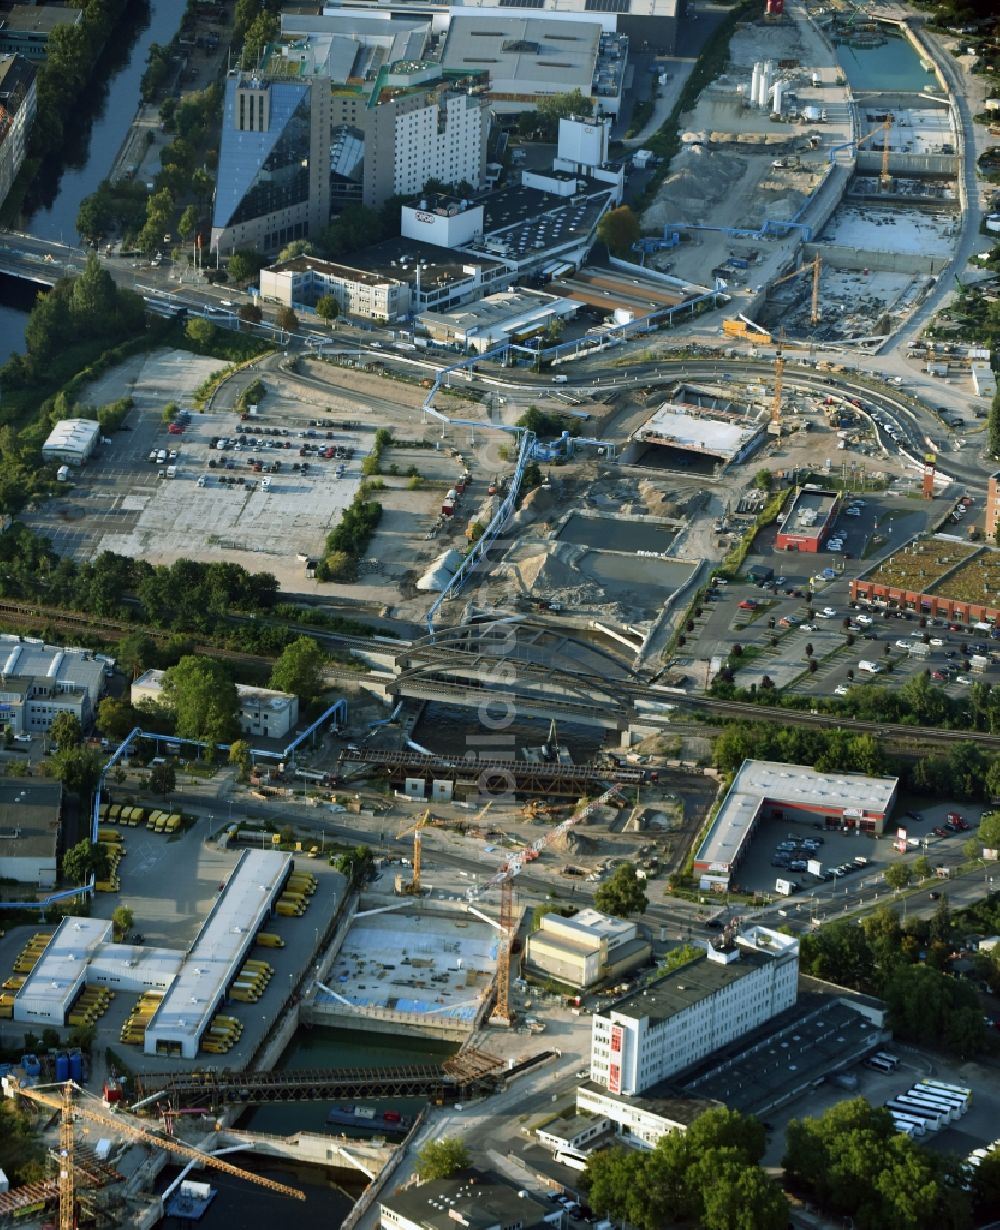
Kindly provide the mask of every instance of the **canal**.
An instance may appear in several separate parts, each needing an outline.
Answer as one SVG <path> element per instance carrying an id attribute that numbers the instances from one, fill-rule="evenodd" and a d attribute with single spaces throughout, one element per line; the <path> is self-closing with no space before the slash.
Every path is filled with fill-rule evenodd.
<path id="1" fill-rule="evenodd" d="M 185 6 L 177 0 L 133 0 L 107 47 L 67 131 L 71 134 L 58 158 L 46 164 L 32 186 L 16 228 L 41 237 L 73 244 L 78 243 L 75 222 L 80 203 L 107 177 L 139 105 L 139 88 L 151 43 L 167 44 L 179 27 Z M 25 323 L 37 290 L 15 280 L 0 277 L 0 363 L 23 348 Z"/>
<path id="2" fill-rule="evenodd" d="M 836 53 L 852 90 L 856 95 L 874 92 L 907 93 L 918 93 L 925 89 L 940 90 L 933 72 L 923 67 L 920 57 L 910 42 L 904 37 L 880 28 L 880 33 L 887 33 L 887 41 L 879 47 L 856 47 L 844 42 L 836 46 Z"/>

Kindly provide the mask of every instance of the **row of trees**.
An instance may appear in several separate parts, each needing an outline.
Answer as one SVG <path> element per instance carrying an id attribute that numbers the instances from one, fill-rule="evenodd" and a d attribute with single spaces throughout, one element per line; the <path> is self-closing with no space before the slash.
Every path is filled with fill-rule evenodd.
<path id="1" fill-rule="evenodd" d="M 653 1150 L 647 1152 L 618 1147 L 591 1155 L 586 1172 L 590 1205 L 595 1211 L 641 1230 L 660 1230 L 669 1225 L 692 1224 L 703 1230 L 784 1230 L 788 1222 L 788 1203 L 781 1189 L 758 1167 L 766 1146 L 763 1126 L 755 1119 L 725 1108 L 706 1111 L 691 1124 L 686 1133 L 674 1132 L 663 1136 Z"/>
<path id="2" fill-rule="evenodd" d="M 352 502 L 344 511 L 340 522 L 328 535 L 326 541 L 326 553 L 317 570 L 317 578 L 322 581 L 351 580 L 356 576 L 357 567 L 381 519 L 383 509 L 380 503 L 366 499 L 363 491 L 359 491 Z"/>
<path id="3" fill-rule="evenodd" d="M 902 923 L 896 910 L 882 906 L 860 921 L 838 921 L 800 937 L 800 963 L 803 973 L 881 997 L 886 1001 L 890 1022 L 896 1036 L 920 1045 L 929 1045 L 966 1058 L 990 1048 L 991 1041 L 984 1028 L 982 1010 L 972 982 L 945 974 L 952 956 L 954 924 L 948 904 L 944 899 L 932 919 L 909 918 Z M 984 955 L 975 969 L 1000 988 L 1000 968 Z"/>

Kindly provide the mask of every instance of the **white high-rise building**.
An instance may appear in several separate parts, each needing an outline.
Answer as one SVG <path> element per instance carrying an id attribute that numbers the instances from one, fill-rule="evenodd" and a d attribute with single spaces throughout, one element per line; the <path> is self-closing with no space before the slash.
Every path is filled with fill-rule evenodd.
<path id="1" fill-rule="evenodd" d="M 607 1013 L 592 1016 L 591 1080 L 616 1093 L 634 1095 L 679 1072 L 767 1022 L 796 1003 L 800 946 L 795 938 L 755 925 L 731 940 L 709 946 L 706 957 L 679 968 L 612 1005 Z"/>

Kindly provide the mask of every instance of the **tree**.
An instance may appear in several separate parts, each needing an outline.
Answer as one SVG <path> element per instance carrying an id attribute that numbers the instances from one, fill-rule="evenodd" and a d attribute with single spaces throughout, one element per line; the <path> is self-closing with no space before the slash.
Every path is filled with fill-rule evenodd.
<path id="1" fill-rule="evenodd" d="M 943 1049 L 963 1058 L 968 1058 L 981 1052 L 985 1044 L 982 1010 L 975 990 L 970 983 L 949 977 L 926 964 L 899 965 L 886 982 L 882 993 L 888 1008 L 889 1021 L 896 1036 L 919 1045 Z"/>
<path id="2" fill-rule="evenodd" d="M 1000 456 L 1000 390 L 997 391 L 992 400 L 988 421 L 988 452 L 995 457 Z"/>
<path id="3" fill-rule="evenodd" d="M 198 347 L 208 347 L 215 337 L 216 327 L 209 321 L 200 317 L 191 317 L 185 324 L 185 336 Z"/>
<path id="4" fill-rule="evenodd" d="M 884 878 L 887 884 L 892 888 L 898 891 L 904 888 L 909 884 L 911 876 L 911 871 L 910 867 L 903 863 L 895 863 L 886 868 L 884 874 Z"/>
<path id="5" fill-rule="evenodd" d="M 340 854 L 335 863 L 336 869 L 347 878 L 352 887 L 359 886 L 365 883 L 374 865 L 374 858 L 370 849 L 362 844 Z"/>
<path id="6" fill-rule="evenodd" d="M 340 306 L 338 301 L 333 295 L 325 294 L 319 298 L 316 304 L 316 312 L 325 323 L 330 324 L 340 315 Z"/>
<path id="7" fill-rule="evenodd" d="M 265 259 L 255 252 L 251 251 L 236 251 L 230 257 L 228 263 L 228 272 L 231 279 L 236 283 L 252 281 L 266 263 Z"/>
<path id="8" fill-rule="evenodd" d="M 771 471 L 766 468 L 762 468 L 755 474 L 753 482 L 755 487 L 762 491 L 771 491 L 773 484 L 773 476 Z"/>
<path id="9" fill-rule="evenodd" d="M 133 911 L 128 907 L 124 905 L 120 905 L 113 911 L 111 919 L 116 933 L 119 939 L 123 939 L 127 934 L 133 925 L 134 917 Z"/>
<path id="10" fill-rule="evenodd" d="M 978 830 L 980 841 L 985 848 L 995 849 L 1000 847 L 1000 811 L 990 813 L 982 817 Z"/>
<path id="11" fill-rule="evenodd" d="M 282 263 L 296 258 L 303 255 L 311 255 L 315 253 L 314 245 L 308 239 L 297 239 L 287 244 L 279 253 L 277 257 L 277 262 Z"/>
<path id="12" fill-rule="evenodd" d="M 981 856 L 983 848 L 980 838 L 976 834 L 966 839 L 962 845 L 962 851 L 966 858 L 972 859 L 976 859 Z"/>
<path id="13" fill-rule="evenodd" d="M 103 766 L 100 754 L 96 749 L 82 746 L 62 748 L 52 757 L 51 764 L 53 774 L 68 791 L 79 796 L 81 800 L 88 802 L 100 778 Z"/>
<path id="14" fill-rule="evenodd" d="M 228 758 L 230 764 L 238 767 L 242 776 L 249 776 L 252 760 L 250 744 L 246 740 L 236 739 L 230 746 Z"/>
<path id="15" fill-rule="evenodd" d="M 161 764 L 156 764 L 151 767 L 149 777 L 149 787 L 155 793 L 164 797 L 174 792 L 176 788 L 176 771 L 174 765 L 168 761 Z"/>
<path id="16" fill-rule="evenodd" d="M 131 703 L 124 697 L 115 697 L 107 696 L 99 703 L 97 715 L 97 726 L 108 738 L 121 740 L 136 726 L 136 715 Z"/>
<path id="17" fill-rule="evenodd" d="M 932 873 L 932 869 L 930 861 L 926 855 L 921 855 L 914 860 L 912 867 L 914 878 L 918 880 L 924 880 L 930 877 Z"/>
<path id="18" fill-rule="evenodd" d="M 133 678 L 155 664 L 157 660 L 156 644 L 147 634 L 135 632 L 128 635 L 119 642 L 117 649 L 117 662 L 126 676 Z"/>
<path id="19" fill-rule="evenodd" d="M 447 1179 L 470 1167 L 470 1155 L 467 1147 L 461 1139 L 456 1137 L 448 1137 L 430 1141 L 418 1152 L 418 1172 L 422 1182 Z"/>
<path id="20" fill-rule="evenodd" d="M 187 240 L 192 238 L 197 227 L 199 215 L 199 209 L 193 204 L 187 206 L 182 213 L 178 223 L 178 232 L 183 239 Z"/>
<path id="21" fill-rule="evenodd" d="M 293 309 L 288 306 L 284 305 L 279 307 L 275 315 L 275 320 L 278 327 L 286 332 L 296 332 L 299 327 L 299 320 Z"/>
<path id="22" fill-rule="evenodd" d="M 105 879 L 109 870 L 108 850 L 103 845 L 84 839 L 65 852 L 63 858 L 63 879 L 72 884 L 84 884 L 92 873 L 96 879 Z"/>
<path id="23" fill-rule="evenodd" d="M 648 900 L 642 882 L 638 878 L 634 864 L 626 863 L 616 868 L 612 876 L 601 885 L 595 893 L 594 900 L 595 906 L 599 911 L 623 918 L 633 914 L 643 914 L 647 908 Z"/>
<path id="24" fill-rule="evenodd" d="M 230 744 L 239 732 L 238 712 L 239 704 L 235 685 L 222 662 L 194 655 L 187 655 L 165 673 L 163 689 L 164 702 L 176 715 L 176 735 L 184 738 L 195 739 L 211 745 L 222 742 Z"/>
<path id="25" fill-rule="evenodd" d="M 56 747 L 60 749 L 66 749 L 79 746 L 82 741 L 82 729 L 79 719 L 74 714 L 64 711 L 57 714 L 53 719 L 49 732 Z"/>
<path id="26" fill-rule="evenodd" d="M 237 314 L 240 320 L 249 323 L 259 324 L 263 318 L 263 310 L 255 303 L 241 304 L 238 309 Z"/>
<path id="27" fill-rule="evenodd" d="M 541 129 L 547 139 L 554 140 L 558 133 L 559 119 L 575 116 L 585 117 L 591 115 L 593 107 L 593 100 L 583 96 L 579 88 L 569 92 L 548 95 L 538 100 L 535 113 L 535 121 L 537 128 Z"/>
<path id="28" fill-rule="evenodd" d="M 296 695 L 307 705 L 325 690 L 324 672 L 327 664 L 327 657 L 314 638 L 307 636 L 300 636 L 283 650 L 273 667 L 269 681 L 269 687 Z"/>
<path id="29" fill-rule="evenodd" d="M 633 246 L 640 238 L 641 230 L 638 219 L 629 206 L 623 205 L 604 214 L 598 225 L 597 232 L 598 238 L 606 245 L 614 256 L 625 257 L 631 253 Z"/>

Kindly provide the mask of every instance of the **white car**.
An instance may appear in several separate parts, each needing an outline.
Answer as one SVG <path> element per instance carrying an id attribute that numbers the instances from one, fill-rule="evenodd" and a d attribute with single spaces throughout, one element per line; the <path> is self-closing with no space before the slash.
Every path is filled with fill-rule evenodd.
<path id="1" fill-rule="evenodd" d="M 837 610 L 829 606 L 825 606 L 820 613 L 823 618 L 835 618 L 837 614 Z"/>
<path id="2" fill-rule="evenodd" d="M 859 625 L 866 626 L 872 626 L 873 620 L 871 616 L 864 614 L 859 614 L 855 616 L 855 620 Z"/>
<path id="3" fill-rule="evenodd" d="M 966 675 L 956 675 L 954 682 L 957 684 L 969 686 L 973 683 L 972 679 Z"/>
<path id="4" fill-rule="evenodd" d="M 905 640 L 900 639 L 895 642 L 895 647 L 905 651 L 909 651 L 911 647 L 909 642 Z"/>
<path id="5" fill-rule="evenodd" d="M 799 631 L 810 632 L 816 632 L 818 629 L 817 625 L 804 623 L 799 626 Z"/>
<path id="6" fill-rule="evenodd" d="M 861 517 L 861 509 L 854 507 L 850 507 L 845 510 L 845 516 L 856 517 Z"/>
<path id="7" fill-rule="evenodd" d="M 944 642 L 942 638 L 936 637 L 932 637 L 929 641 L 929 646 L 936 648 L 940 648 L 944 646 Z"/>
<path id="8" fill-rule="evenodd" d="M 845 684 L 841 683 L 836 686 L 833 693 L 838 696 L 846 696 L 849 692 L 849 687 Z"/>
<path id="9" fill-rule="evenodd" d="M 833 552 L 839 552 L 843 551 L 844 547 L 843 541 L 840 539 L 830 539 L 827 544 L 827 549 Z"/>

